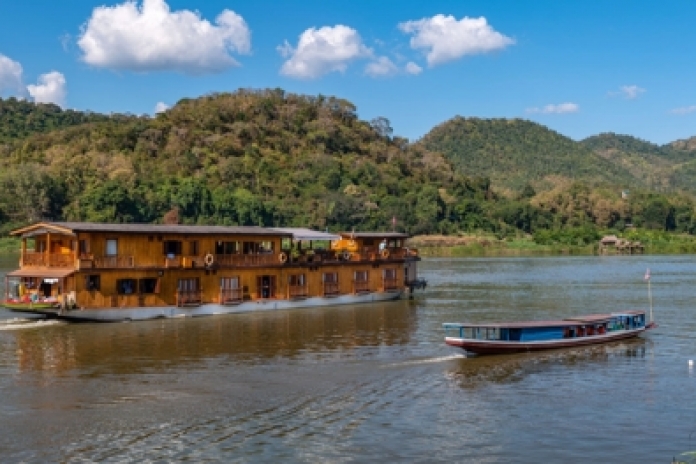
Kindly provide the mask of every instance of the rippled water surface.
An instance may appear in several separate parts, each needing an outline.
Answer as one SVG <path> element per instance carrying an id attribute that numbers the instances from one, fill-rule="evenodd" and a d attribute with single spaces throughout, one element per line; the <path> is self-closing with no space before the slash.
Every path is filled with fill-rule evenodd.
<path id="1" fill-rule="evenodd" d="M 131 461 L 248 462 L 372 462 L 376 461 L 510 463 L 568 462 L 667 463 L 678 453 L 696 449 L 696 377 L 688 361 L 696 358 L 694 303 L 696 275 L 696 256 L 572 257 L 432 259 L 421 262 L 421 274 L 430 284 L 413 299 L 381 304 L 130 323 L 70 324 L 32 320 L 0 309 L 0 459 L 4 462 L 127 462 Z M 649 309 L 648 289 L 643 277 L 648 266 L 652 272 L 651 288 L 658 329 L 638 339 L 595 347 L 516 355 L 470 358 L 444 344 L 441 322 L 544 319 L 624 309 Z M 4 285 L 4 273 L 16 267 L 16 258 L 0 257 L 0 286 Z"/>

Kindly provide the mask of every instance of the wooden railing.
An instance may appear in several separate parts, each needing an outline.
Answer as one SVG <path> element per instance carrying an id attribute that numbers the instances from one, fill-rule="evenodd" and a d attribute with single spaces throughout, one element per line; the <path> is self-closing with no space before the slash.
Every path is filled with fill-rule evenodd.
<path id="1" fill-rule="evenodd" d="M 120 268 L 135 268 L 135 261 L 133 256 L 103 256 L 101 257 L 95 257 L 93 263 L 93 268 L 97 269 Z"/>
<path id="2" fill-rule="evenodd" d="M 98 291 L 82 291 L 79 295 L 80 306 L 87 309 L 94 308 L 110 308 L 138 307 L 159 306 L 165 304 L 157 294 L 134 294 L 126 295 L 122 294 L 116 295 L 104 295 Z"/>
<path id="3" fill-rule="evenodd" d="M 353 283 L 353 289 L 354 293 L 365 293 L 370 292 L 369 286 L 369 282 L 365 280 L 354 280 Z"/>
<path id="4" fill-rule="evenodd" d="M 324 282 L 324 295 L 337 295 L 340 293 L 339 288 L 339 283 L 337 282 Z"/>
<path id="5" fill-rule="evenodd" d="M 304 298 L 308 296 L 308 285 L 288 285 L 288 298 L 292 299 L 293 298 Z"/>
<path id="6" fill-rule="evenodd" d="M 243 301 L 243 292 L 241 288 L 235 289 L 220 289 L 220 303 L 224 305 L 238 304 Z"/>
<path id="7" fill-rule="evenodd" d="M 215 255 L 214 262 L 221 266 L 260 266 L 265 265 L 282 264 L 277 253 L 270 253 L 266 254 L 248 254 L 226 255 Z"/>
<path id="8" fill-rule="evenodd" d="M 176 296 L 177 306 L 199 306 L 202 302 L 202 290 L 178 290 Z"/>
<path id="9" fill-rule="evenodd" d="M 76 255 L 73 253 L 50 253 L 30 251 L 25 251 L 22 255 L 22 265 L 26 267 L 44 267 L 67 268 L 75 267 L 75 261 Z"/>
<path id="10" fill-rule="evenodd" d="M 180 256 L 174 256 L 166 257 L 165 255 L 164 260 L 164 267 L 167 268 L 180 268 L 182 265 L 182 257 Z"/>
<path id="11" fill-rule="evenodd" d="M 384 278 L 383 281 L 383 287 L 384 291 L 393 290 L 397 289 L 398 287 L 397 279 L 395 278 Z"/>

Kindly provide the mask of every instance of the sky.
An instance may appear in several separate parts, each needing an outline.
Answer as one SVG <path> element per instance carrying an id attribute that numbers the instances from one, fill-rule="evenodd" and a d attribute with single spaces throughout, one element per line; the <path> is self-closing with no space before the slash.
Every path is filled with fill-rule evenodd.
<path id="1" fill-rule="evenodd" d="M 154 114 L 173 106 L 180 99 L 245 89 L 280 88 L 296 94 L 336 96 L 353 102 L 361 119 L 387 118 L 396 135 L 415 141 L 436 126 L 456 116 L 484 118 L 520 118 L 534 121 L 575 140 L 606 132 L 629 135 L 660 145 L 696 135 L 696 2 L 691 0 L 633 1 L 519 0 L 398 1 L 262 0 L 68 0 L 29 0 L 0 2 L 0 96 L 55 103 L 66 109 L 104 113 Z"/>

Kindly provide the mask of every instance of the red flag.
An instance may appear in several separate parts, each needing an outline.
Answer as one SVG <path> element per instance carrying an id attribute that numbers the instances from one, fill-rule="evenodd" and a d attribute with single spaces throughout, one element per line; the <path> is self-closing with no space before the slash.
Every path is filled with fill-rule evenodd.
<path id="1" fill-rule="evenodd" d="M 647 268 L 646 273 L 644 279 L 644 280 L 649 281 L 650 279 L 650 270 L 651 269 Z"/>

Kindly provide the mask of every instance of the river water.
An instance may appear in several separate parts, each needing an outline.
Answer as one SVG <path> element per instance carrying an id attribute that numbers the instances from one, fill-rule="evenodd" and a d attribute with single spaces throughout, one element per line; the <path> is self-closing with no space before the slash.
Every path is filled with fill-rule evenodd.
<path id="1" fill-rule="evenodd" d="M 430 284 L 413 299 L 381 304 L 130 323 L 80 324 L 28 321 L 19 314 L 0 310 L 0 458 L 2 462 L 343 462 L 426 462 L 525 463 L 558 462 L 667 463 L 682 452 L 696 450 L 696 375 L 687 361 L 696 358 L 694 303 L 696 256 L 631 256 L 427 259 L 421 263 L 421 274 Z M 651 292 L 658 329 L 634 340 L 587 348 L 515 355 L 468 357 L 443 343 L 442 322 L 542 319 L 626 309 L 650 309 L 645 271 L 651 268 Z M 16 257 L 0 258 L 0 283 L 5 273 L 16 266 Z"/>

